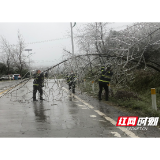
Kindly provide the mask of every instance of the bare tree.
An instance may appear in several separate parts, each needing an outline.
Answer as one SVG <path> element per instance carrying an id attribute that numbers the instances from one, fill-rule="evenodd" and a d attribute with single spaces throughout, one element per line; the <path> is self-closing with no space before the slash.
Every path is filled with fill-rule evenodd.
<path id="1" fill-rule="evenodd" d="M 22 70 L 27 67 L 26 58 L 23 52 L 25 48 L 25 44 L 22 36 L 18 30 L 18 43 L 13 50 L 12 56 L 14 63 L 15 67 L 17 68 L 20 73 L 21 74 L 22 74 Z"/>
<path id="2" fill-rule="evenodd" d="M 104 39 L 105 41 L 105 36 L 106 36 L 108 32 L 107 33 L 107 29 L 106 27 L 108 23 L 103 23 L 99 22 L 101 23 L 94 22 L 96 23 L 91 23 L 85 24 L 85 26 L 81 29 L 82 30 L 78 32 L 77 39 L 78 44 L 81 50 L 84 50 L 86 52 L 87 49 L 88 51 L 88 45 L 89 45 L 91 50 L 93 51 L 91 52 L 96 52 L 100 53 L 104 51 L 105 50 L 104 46 L 105 48 L 105 43 Z"/>
<path id="3" fill-rule="evenodd" d="M 10 72 L 10 70 L 13 66 L 12 52 L 12 48 L 10 44 L 9 43 L 5 38 L 1 37 L 1 54 L 0 58 L 2 62 L 6 65 L 7 69 L 7 74 L 11 73 Z"/>

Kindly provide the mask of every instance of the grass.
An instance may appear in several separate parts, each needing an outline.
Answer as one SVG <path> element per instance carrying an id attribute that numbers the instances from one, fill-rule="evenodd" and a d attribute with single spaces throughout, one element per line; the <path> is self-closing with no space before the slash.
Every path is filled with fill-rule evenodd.
<path id="1" fill-rule="evenodd" d="M 160 117 L 160 103 L 159 98 L 160 100 L 160 94 L 158 94 L 156 95 L 157 101 L 157 111 L 153 109 L 152 110 L 152 106 L 151 93 L 148 91 L 147 91 L 144 93 L 139 95 L 138 98 L 139 99 L 125 99 L 127 100 L 121 99 L 116 99 L 115 97 L 111 97 L 110 100 L 111 101 L 113 102 L 120 107 L 124 108 L 129 111 L 138 115 L 138 116 L 145 117 Z M 159 127 L 160 125 L 160 120 L 158 123 Z"/>

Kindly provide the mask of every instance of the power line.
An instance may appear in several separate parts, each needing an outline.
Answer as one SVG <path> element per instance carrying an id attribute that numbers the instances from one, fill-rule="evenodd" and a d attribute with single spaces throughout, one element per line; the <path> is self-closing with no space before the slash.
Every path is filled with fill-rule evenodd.
<path id="1" fill-rule="evenodd" d="M 48 40 L 35 42 L 26 43 L 24 44 L 29 44 L 42 43 L 54 41 L 58 40 L 69 39 L 69 37 L 67 38 L 61 38 Z"/>
<path id="2" fill-rule="evenodd" d="M 34 42 L 24 43 L 25 45 L 30 44 L 44 43 L 54 41 L 66 39 L 69 39 L 69 37 L 65 37 L 67 38 L 60 38 L 47 40 Z M 13 45 L 9 45 L 12 46 L 18 46 L 14 44 L 11 44 Z"/>

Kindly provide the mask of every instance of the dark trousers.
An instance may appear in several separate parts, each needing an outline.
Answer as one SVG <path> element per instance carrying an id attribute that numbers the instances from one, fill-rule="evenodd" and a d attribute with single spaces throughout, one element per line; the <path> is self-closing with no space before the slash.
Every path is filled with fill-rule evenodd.
<path id="1" fill-rule="evenodd" d="M 103 82 L 99 82 L 99 99 L 101 99 L 101 96 L 103 88 L 105 89 L 105 100 L 109 100 L 108 99 L 109 94 L 108 83 Z"/>
<path id="2" fill-rule="evenodd" d="M 33 99 L 36 99 L 36 95 L 37 91 L 38 90 L 40 94 L 40 99 L 42 99 L 43 93 L 42 87 L 41 86 L 33 85 Z"/>
<path id="3" fill-rule="evenodd" d="M 69 83 L 69 90 L 71 90 L 72 88 L 72 93 L 75 93 L 75 83 L 71 82 L 73 83 Z"/>

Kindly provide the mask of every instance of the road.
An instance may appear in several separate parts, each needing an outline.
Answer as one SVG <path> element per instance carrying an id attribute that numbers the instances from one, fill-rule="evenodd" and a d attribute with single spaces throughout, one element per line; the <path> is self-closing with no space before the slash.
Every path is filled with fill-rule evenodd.
<path id="1" fill-rule="evenodd" d="M 127 127 L 116 127 L 115 125 L 119 116 L 130 116 L 130 113 L 124 112 L 117 108 L 110 106 L 102 101 L 100 102 L 94 98 L 87 95 L 88 94 L 81 94 L 77 87 L 75 95 L 71 95 L 68 90 L 68 86 L 66 84 L 64 80 L 48 80 L 45 84 L 44 91 L 44 95 L 45 101 L 41 101 L 33 102 L 32 97 L 33 80 L 31 80 L 26 84 L 21 84 L 19 85 L 4 96 L 2 95 L 6 93 L 2 91 L 3 86 L 7 86 L 9 84 L 13 83 L 17 83 L 18 81 L 0 83 L 1 88 L 0 99 L 0 137 L 84 137 L 91 138 L 89 137 L 114 138 L 128 138 L 133 137 L 137 138 L 142 137 L 160 137 L 160 130 L 156 127 L 149 127 L 148 130 L 142 130 L 130 131 L 125 128 Z M 38 99 L 38 93 L 37 96 Z"/>
<path id="2" fill-rule="evenodd" d="M 5 90 L 9 88 L 13 85 L 17 84 L 21 81 L 19 80 L 6 80 L 4 81 L 0 81 L 0 93 Z"/>

